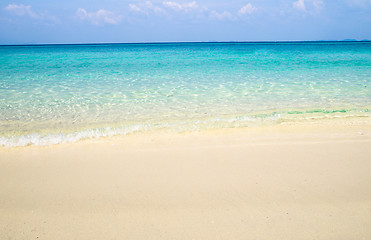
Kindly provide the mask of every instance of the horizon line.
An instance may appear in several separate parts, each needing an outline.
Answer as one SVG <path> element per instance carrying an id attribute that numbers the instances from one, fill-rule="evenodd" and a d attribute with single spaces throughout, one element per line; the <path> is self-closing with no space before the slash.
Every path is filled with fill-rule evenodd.
<path id="1" fill-rule="evenodd" d="M 135 44 L 170 44 L 179 43 L 177 44 L 184 43 L 298 43 L 331 42 L 371 42 L 371 40 L 367 39 L 362 40 L 350 39 L 345 39 L 343 40 L 270 40 L 248 41 L 233 41 L 235 40 L 227 41 L 151 41 L 145 42 L 147 41 L 139 42 L 97 42 L 75 43 L 32 43 L 10 44 L 0 44 L 0 46 L 36 46 L 59 45 L 104 45 Z"/>

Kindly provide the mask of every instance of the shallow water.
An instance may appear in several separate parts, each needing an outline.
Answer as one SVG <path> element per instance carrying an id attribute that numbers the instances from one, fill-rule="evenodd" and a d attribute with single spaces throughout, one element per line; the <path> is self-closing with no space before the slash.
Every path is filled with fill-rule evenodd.
<path id="1" fill-rule="evenodd" d="M 287 121 L 299 121 L 313 118 L 368 117 L 371 104 L 371 42 L 310 42 L 306 43 L 186 43 L 130 44 L 67 45 L 23 46 L 0 46 L 0 146 L 46 145 L 104 136 L 108 136 L 155 129 L 170 129 L 178 131 L 192 131 L 208 128 L 245 127 L 267 124 L 275 124 Z"/>

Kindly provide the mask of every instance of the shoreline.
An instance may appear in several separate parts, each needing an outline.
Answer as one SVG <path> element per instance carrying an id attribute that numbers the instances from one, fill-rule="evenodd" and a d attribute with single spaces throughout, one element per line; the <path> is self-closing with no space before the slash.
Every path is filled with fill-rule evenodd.
<path id="1" fill-rule="evenodd" d="M 157 132 L 103 138 L 49 146 L 32 146 L 0 149 L 0 239 L 213 239 L 367 239 L 371 237 L 371 230 L 368 226 L 371 219 L 371 160 L 371 123 L 367 118 L 303 122 L 251 128 L 223 129 L 181 133 Z"/>
<path id="2" fill-rule="evenodd" d="M 348 132 L 358 126 L 361 133 L 363 127 L 369 128 L 371 121 L 370 117 L 366 116 L 360 116 L 356 117 L 322 118 L 315 117 L 307 119 L 288 120 L 281 122 L 273 123 L 268 121 L 266 122 L 263 121 L 258 124 L 253 124 L 250 126 L 242 126 L 230 127 L 226 126 L 218 127 L 214 126 L 210 128 L 201 129 L 196 127 L 194 130 L 161 127 L 152 129 L 142 126 L 143 130 L 136 125 L 122 131 L 126 133 L 114 133 L 114 128 L 105 127 L 99 128 L 108 131 L 112 131 L 112 133 L 104 133 L 103 131 L 101 136 L 94 136 L 98 129 L 84 130 L 80 132 L 70 133 L 64 136 L 60 134 L 47 135 L 42 137 L 40 135 L 38 141 L 42 140 L 42 142 L 36 143 L 29 143 L 20 145 L 22 140 L 13 140 L 18 141 L 18 145 L 11 146 L 0 146 L 0 153 L 9 149 L 20 149 L 32 147 L 40 148 L 85 143 L 96 143 L 110 141 L 108 140 L 122 142 L 129 141 L 142 142 L 149 138 L 161 141 L 162 138 L 181 139 L 185 136 L 196 136 L 209 135 L 215 133 L 217 137 L 219 134 L 230 135 L 235 133 L 251 135 L 250 140 L 260 135 L 266 135 L 267 133 L 288 132 L 300 132 L 304 130 L 304 132 L 316 132 L 320 133 L 319 130 L 327 132 L 342 130 L 341 132 Z M 39 135 L 35 133 L 24 136 L 25 138 Z M 78 137 L 74 136 L 85 132 L 85 137 Z M 60 140 L 53 140 L 53 136 L 61 138 Z M 3 137 L 2 141 L 11 140 Z M 269 139 L 269 135 L 264 137 Z M 31 141 L 23 139 L 23 141 Z"/>

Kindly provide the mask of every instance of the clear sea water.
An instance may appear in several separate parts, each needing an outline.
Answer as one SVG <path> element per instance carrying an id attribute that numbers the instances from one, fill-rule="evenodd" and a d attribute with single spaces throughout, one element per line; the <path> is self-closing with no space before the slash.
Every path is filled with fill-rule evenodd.
<path id="1" fill-rule="evenodd" d="M 0 46 L 0 146 L 47 145 L 75 141 L 86 138 L 128 134 L 133 132 L 166 129 L 177 131 L 193 131 L 212 128 L 253 127 L 259 125 L 324 118 L 370 117 L 371 95 L 371 42 L 296 42 L 292 43 L 173 43 L 137 44 L 60 45 Z"/>

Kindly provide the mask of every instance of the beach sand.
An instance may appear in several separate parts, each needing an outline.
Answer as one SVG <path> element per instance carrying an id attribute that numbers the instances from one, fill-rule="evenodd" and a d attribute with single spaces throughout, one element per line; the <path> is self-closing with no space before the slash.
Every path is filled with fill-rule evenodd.
<path id="1" fill-rule="evenodd" d="M 82 141 L 76 143 L 42 147 L 33 146 L 17 148 L 0 149 L 0 239 L 211 239 L 345 239 L 350 240 L 371 239 L 371 123 L 366 119 L 321 120 L 251 128 L 213 130 L 185 133 L 147 133 Z"/>

